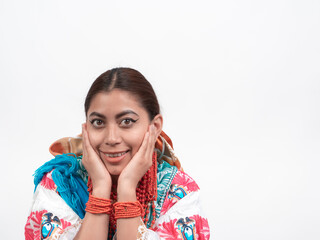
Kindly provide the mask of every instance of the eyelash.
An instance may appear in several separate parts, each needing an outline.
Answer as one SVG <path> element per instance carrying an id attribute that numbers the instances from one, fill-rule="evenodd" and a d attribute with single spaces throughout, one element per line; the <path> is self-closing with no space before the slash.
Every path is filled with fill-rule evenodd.
<path id="1" fill-rule="evenodd" d="M 136 122 L 137 122 L 138 118 L 137 120 L 135 120 L 131 118 L 126 118 L 122 120 L 121 119 L 120 126 L 122 122 L 126 121 L 130 121 L 132 123 L 128 125 L 123 125 L 124 128 L 128 128 L 131 127 L 132 124 Z M 93 126 L 93 127 L 97 128 L 101 128 L 101 125 L 95 125 L 96 122 L 99 121 L 103 123 L 103 121 L 99 119 L 92 119 L 94 120 L 90 120 L 90 122 Z"/>

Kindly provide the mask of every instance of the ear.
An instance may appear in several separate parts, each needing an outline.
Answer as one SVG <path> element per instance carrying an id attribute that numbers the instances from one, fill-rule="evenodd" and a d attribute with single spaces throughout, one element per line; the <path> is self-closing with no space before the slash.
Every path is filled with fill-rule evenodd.
<path id="1" fill-rule="evenodd" d="M 157 114 L 151 122 L 151 125 L 155 125 L 154 126 L 156 130 L 156 136 L 158 137 L 162 131 L 163 122 L 163 118 L 161 114 L 158 114 L 158 116 Z"/>

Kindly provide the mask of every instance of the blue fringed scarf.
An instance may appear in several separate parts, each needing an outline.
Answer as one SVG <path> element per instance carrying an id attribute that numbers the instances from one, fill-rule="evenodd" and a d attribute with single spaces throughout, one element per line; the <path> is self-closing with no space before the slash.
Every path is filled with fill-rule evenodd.
<path id="1" fill-rule="evenodd" d="M 82 220 L 85 214 L 85 205 L 88 200 L 89 194 L 87 190 L 87 186 L 80 174 L 81 171 L 79 163 L 76 155 L 72 153 L 67 154 L 57 155 L 55 158 L 47 162 L 35 171 L 34 178 L 35 190 L 38 185 L 42 179 L 45 174 L 52 171 L 52 178 L 57 187 L 57 191 L 64 200 Z"/>

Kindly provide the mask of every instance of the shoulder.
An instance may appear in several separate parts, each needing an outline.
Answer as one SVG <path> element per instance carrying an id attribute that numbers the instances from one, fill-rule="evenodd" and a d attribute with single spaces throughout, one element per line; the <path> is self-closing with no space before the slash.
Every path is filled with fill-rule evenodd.
<path id="1" fill-rule="evenodd" d="M 76 156 L 76 155 L 72 153 L 67 153 L 69 154 L 65 154 L 57 155 L 52 159 L 46 162 L 35 171 L 34 176 L 34 183 L 36 188 L 39 183 L 40 183 L 47 173 L 52 172 L 53 179 L 56 174 L 60 173 L 62 178 L 63 177 L 78 176 L 86 182 L 87 180 L 87 173 L 85 169 L 82 164 L 82 156 Z"/>
<path id="2" fill-rule="evenodd" d="M 172 180 L 164 202 L 161 211 L 160 215 L 156 222 L 154 229 L 162 239 L 209 239 L 210 235 L 209 225 L 201 206 L 200 195 L 200 188 L 193 178 L 183 171 L 177 170 Z"/>
<path id="3" fill-rule="evenodd" d="M 161 212 L 161 215 L 165 214 L 166 212 L 182 199 L 186 197 L 191 194 L 192 195 L 194 195 L 194 193 L 199 191 L 199 187 L 193 178 L 192 178 L 186 173 L 178 169 L 176 173 L 170 184 Z"/>
<path id="4" fill-rule="evenodd" d="M 87 174 L 85 170 L 81 165 L 81 158 L 74 155 L 66 154 L 62 154 L 47 162 L 37 169 L 34 175 L 35 190 L 32 204 L 25 228 L 25 239 L 40 239 L 41 236 L 49 238 L 55 239 L 63 233 L 65 229 L 73 225 L 77 224 L 84 215 L 84 205 L 87 200 L 88 196 L 86 189 L 86 180 Z"/>
<path id="5" fill-rule="evenodd" d="M 173 196 L 181 196 L 181 198 L 186 195 L 192 192 L 200 190 L 199 189 L 199 187 L 193 178 L 192 178 L 186 173 L 180 170 L 178 170 L 172 182 L 170 191 L 171 190 L 173 190 L 169 193 Z M 184 190 L 182 196 L 181 193 L 179 195 L 179 191 L 176 190 L 179 189 Z"/>
<path id="6" fill-rule="evenodd" d="M 34 181 L 36 189 L 39 188 L 45 188 L 52 191 L 56 192 L 65 202 L 80 218 L 84 217 L 85 204 L 88 198 L 87 186 L 87 182 L 88 176 L 86 171 L 82 165 L 81 161 L 82 157 L 78 157 L 74 154 L 61 154 L 63 155 L 58 155 L 53 159 L 47 162 L 37 169 L 34 175 Z"/>

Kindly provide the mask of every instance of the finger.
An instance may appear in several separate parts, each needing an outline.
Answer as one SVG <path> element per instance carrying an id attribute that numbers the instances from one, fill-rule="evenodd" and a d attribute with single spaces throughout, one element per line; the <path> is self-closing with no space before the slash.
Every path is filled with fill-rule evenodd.
<path id="1" fill-rule="evenodd" d="M 148 159 L 151 155 L 152 157 L 152 154 L 154 149 L 155 129 L 155 128 L 152 124 L 150 127 L 150 136 L 148 144 L 147 152 L 146 152 Z"/>
<path id="2" fill-rule="evenodd" d="M 87 150 L 87 149 L 89 146 L 88 132 L 87 132 L 85 124 L 83 126 L 83 139 L 86 150 Z"/>
<path id="3" fill-rule="evenodd" d="M 154 145 L 156 141 L 158 136 L 157 135 L 157 130 L 155 126 L 153 126 L 153 143 L 152 141 L 153 147 L 156 145 Z"/>
<path id="4" fill-rule="evenodd" d="M 82 138 L 83 150 L 84 152 L 86 142 L 85 133 L 84 124 L 82 124 Z"/>
<path id="5" fill-rule="evenodd" d="M 83 128 L 83 132 L 84 148 L 84 152 L 88 158 L 88 155 L 91 155 L 96 153 L 92 146 L 90 142 L 89 135 L 87 130 L 87 126 L 88 125 L 84 124 Z"/>
<path id="6" fill-rule="evenodd" d="M 82 137 L 83 145 L 82 143 L 83 147 L 82 147 L 83 149 L 83 157 L 87 156 L 87 134 L 85 128 L 85 124 L 82 124 Z"/>
<path id="7" fill-rule="evenodd" d="M 84 128 L 85 138 L 85 142 L 86 152 L 89 154 L 98 154 L 92 146 L 90 141 L 89 136 L 87 129 L 87 125 L 85 124 Z"/>
<path id="8" fill-rule="evenodd" d="M 153 126 L 153 138 L 151 146 L 151 154 L 153 154 L 155 147 L 156 142 L 158 137 L 157 132 L 157 130 L 155 126 Z"/>
<path id="9" fill-rule="evenodd" d="M 141 153 L 145 153 L 147 149 L 150 136 L 150 131 L 147 131 L 145 134 L 143 141 L 140 147 L 139 151 L 141 151 Z"/>

